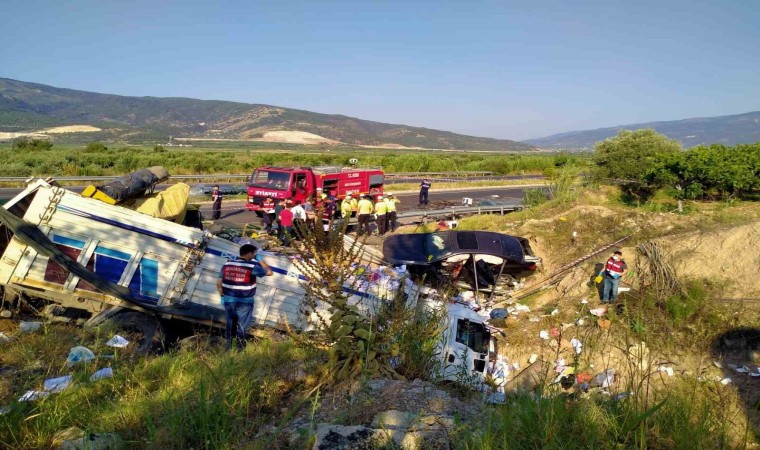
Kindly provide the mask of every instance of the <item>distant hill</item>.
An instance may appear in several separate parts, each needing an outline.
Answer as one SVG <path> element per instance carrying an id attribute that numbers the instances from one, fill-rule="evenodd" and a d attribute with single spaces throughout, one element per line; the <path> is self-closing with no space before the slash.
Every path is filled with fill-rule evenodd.
<path id="1" fill-rule="evenodd" d="M 134 97 L 87 92 L 0 78 L 0 134 L 8 138 L 20 132 L 38 132 L 45 129 L 71 125 L 96 127 L 102 131 L 74 135 L 86 140 L 123 140 L 131 142 L 164 142 L 168 137 L 206 139 L 246 139 L 279 142 L 294 142 L 380 146 L 395 148 L 409 147 L 505 151 L 524 151 L 537 150 L 534 146 L 515 141 L 476 137 L 424 128 L 382 123 L 338 115 L 331 115 L 267 105 L 185 98 Z"/>
<path id="2" fill-rule="evenodd" d="M 535 145 L 543 149 L 566 149 L 570 150 L 593 149 L 594 143 L 614 136 L 621 130 L 625 129 L 632 130 L 646 128 L 651 128 L 673 139 L 679 140 L 687 148 L 703 144 L 707 145 L 717 143 L 731 146 L 741 143 L 751 143 L 760 142 L 760 111 L 743 114 L 702 118 L 695 118 L 673 121 L 654 122 L 621 126 L 591 130 L 567 132 L 525 141 L 527 143 Z"/>

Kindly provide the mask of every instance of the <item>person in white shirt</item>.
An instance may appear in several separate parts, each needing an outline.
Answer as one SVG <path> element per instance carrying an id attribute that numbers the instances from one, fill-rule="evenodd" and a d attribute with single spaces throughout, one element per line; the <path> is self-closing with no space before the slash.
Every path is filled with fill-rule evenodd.
<path id="1" fill-rule="evenodd" d="M 302 206 L 302 202 L 300 201 L 295 201 L 295 205 L 290 209 L 293 214 L 293 228 L 296 239 L 300 239 L 301 235 L 301 231 L 306 225 L 307 216 L 305 208 Z"/>

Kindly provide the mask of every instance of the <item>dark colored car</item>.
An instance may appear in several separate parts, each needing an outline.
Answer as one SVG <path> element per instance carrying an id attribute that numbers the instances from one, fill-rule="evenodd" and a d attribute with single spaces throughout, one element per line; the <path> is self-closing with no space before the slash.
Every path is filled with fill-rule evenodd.
<path id="1" fill-rule="evenodd" d="M 511 282 L 534 274 L 541 259 L 533 254 L 527 239 L 500 233 L 480 231 L 441 231 L 443 232 L 389 235 L 383 242 L 383 258 L 391 265 L 406 265 L 411 274 L 427 277 L 428 281 L 439 284 L 451 282 L 463 281 L 475 289 L 488 288 L 502 281 Z"/>

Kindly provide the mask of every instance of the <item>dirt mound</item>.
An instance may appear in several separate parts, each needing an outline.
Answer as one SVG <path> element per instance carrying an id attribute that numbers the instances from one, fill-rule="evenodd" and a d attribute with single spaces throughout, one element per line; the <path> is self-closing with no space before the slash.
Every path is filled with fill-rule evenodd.
<path id="1" fill-rule="evenodd" d="M 339 144 L 340 142 L 323 137 L 312 133 L 300 131 L 268 131 L 263 133 L 263 137 L 254 140 L 269 142 L 277 142 L 303 144 Z"/>
<path id="2" fill-rule="evenodd" d="M 69 126 L 65 126 L 55 127 L 39 131 L 42 133 L 49 134 L 75 133 L 76 132 L 94 132 L 101 131 L 101 129 L 93 126 L 87 125 L 73 125 Z"/>
<path id="3" fill-rule="evenodd" d="M 760 254 L 756 251 L 760 243 L 760 221 L 748 224 L 714 231 L 686 233 L 682 235 L 665 237 L 657 240 L 668 252 L 677 274 L 683 278 L 708 279 L 719 285 L 724 285 L 723 293 L 726 298 L 750 298 L 760 296 L 760 278 L 757 274 L 760 263 Z"/>

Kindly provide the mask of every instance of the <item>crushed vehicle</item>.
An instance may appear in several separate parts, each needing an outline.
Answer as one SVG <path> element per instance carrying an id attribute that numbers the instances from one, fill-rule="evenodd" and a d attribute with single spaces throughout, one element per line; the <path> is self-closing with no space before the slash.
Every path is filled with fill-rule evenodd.
<path id="1" fill-rule="evenodd" d="M 47 301 L 46 314 L 61 317 L 73 312 L 87 319 L 84 326 L 95 326 L 107 321 L 132 327 L 145 336 L 140 347 L 145 350 L 168 329 L 197 324 L 224 329 L 225 313 L 215 286 L 222 264 L 239 254 L 240 245 L 197 228 L 187 226 L 93 198 L 75 193 L 40 179 L 31 181 L 24 190 L 0 207 L 0 286 L 4 289 L 6 298 L 23 296 Z M 262 251 L 263 258 L 274 272 L 274 276 L 259 278 L 255 304 L 253 328 L 312 330 L 316 314 L 328 318 L 327 305 L 309 303 L 304 285 L 307 280 L 289 256 Z M 441 356 L 445 374 L 452 378 L 455 365 L 484 376 L 491 333 L 484 318 L 462 305 L 452 305 L 448 310 L 449 327 L 441 335 Z M 368 283 L 357 289 L 352 285 L 343 287 L 350 296 L 349 301 L 370 314 L 382 302 L 393 297 L 399 288 L 404 289 L 408 302 L 428 301 L 420 293 L 421 289 L 408 279 L 392 279 L 396 284 Z"/>
<path id="2" fill-rule="evenodd" d="M 436 286 L 453 285 L 478 291 L 494 292 L 499 283 L 513 284 L 523 278 L 534 275 L 542 259 L 534 255 L 527 239 L 500 233 L 481 231 L 440 231 L 431 233 L 414 233 L 393 235 L 386 237 L 383 243 L 383 258 L 392 265 L 406 265 L 411 273 L 420 279 L 424 279 Z"/>
<path id="3" fill-rule="evenodd" d="M 364 168 L 329 166 L 305 167 L 282 167 L 264 166 L 255 170 L 248 181 L 248 198 L 246 204 L 248 210 L 262 213 L 262 204 L 267 197 L 271 197 L 276 200 L 283 199 L 289 199 L 295 201 L 304 201 L 311 196 L 315 195 L 318 188 L 322 189 L 325 194 L 333 194 L 339 201 L 349 194 L 356 196 L 360 194 L 379 195 L 383 194 L 384 172 L 379 168 Z"/>

